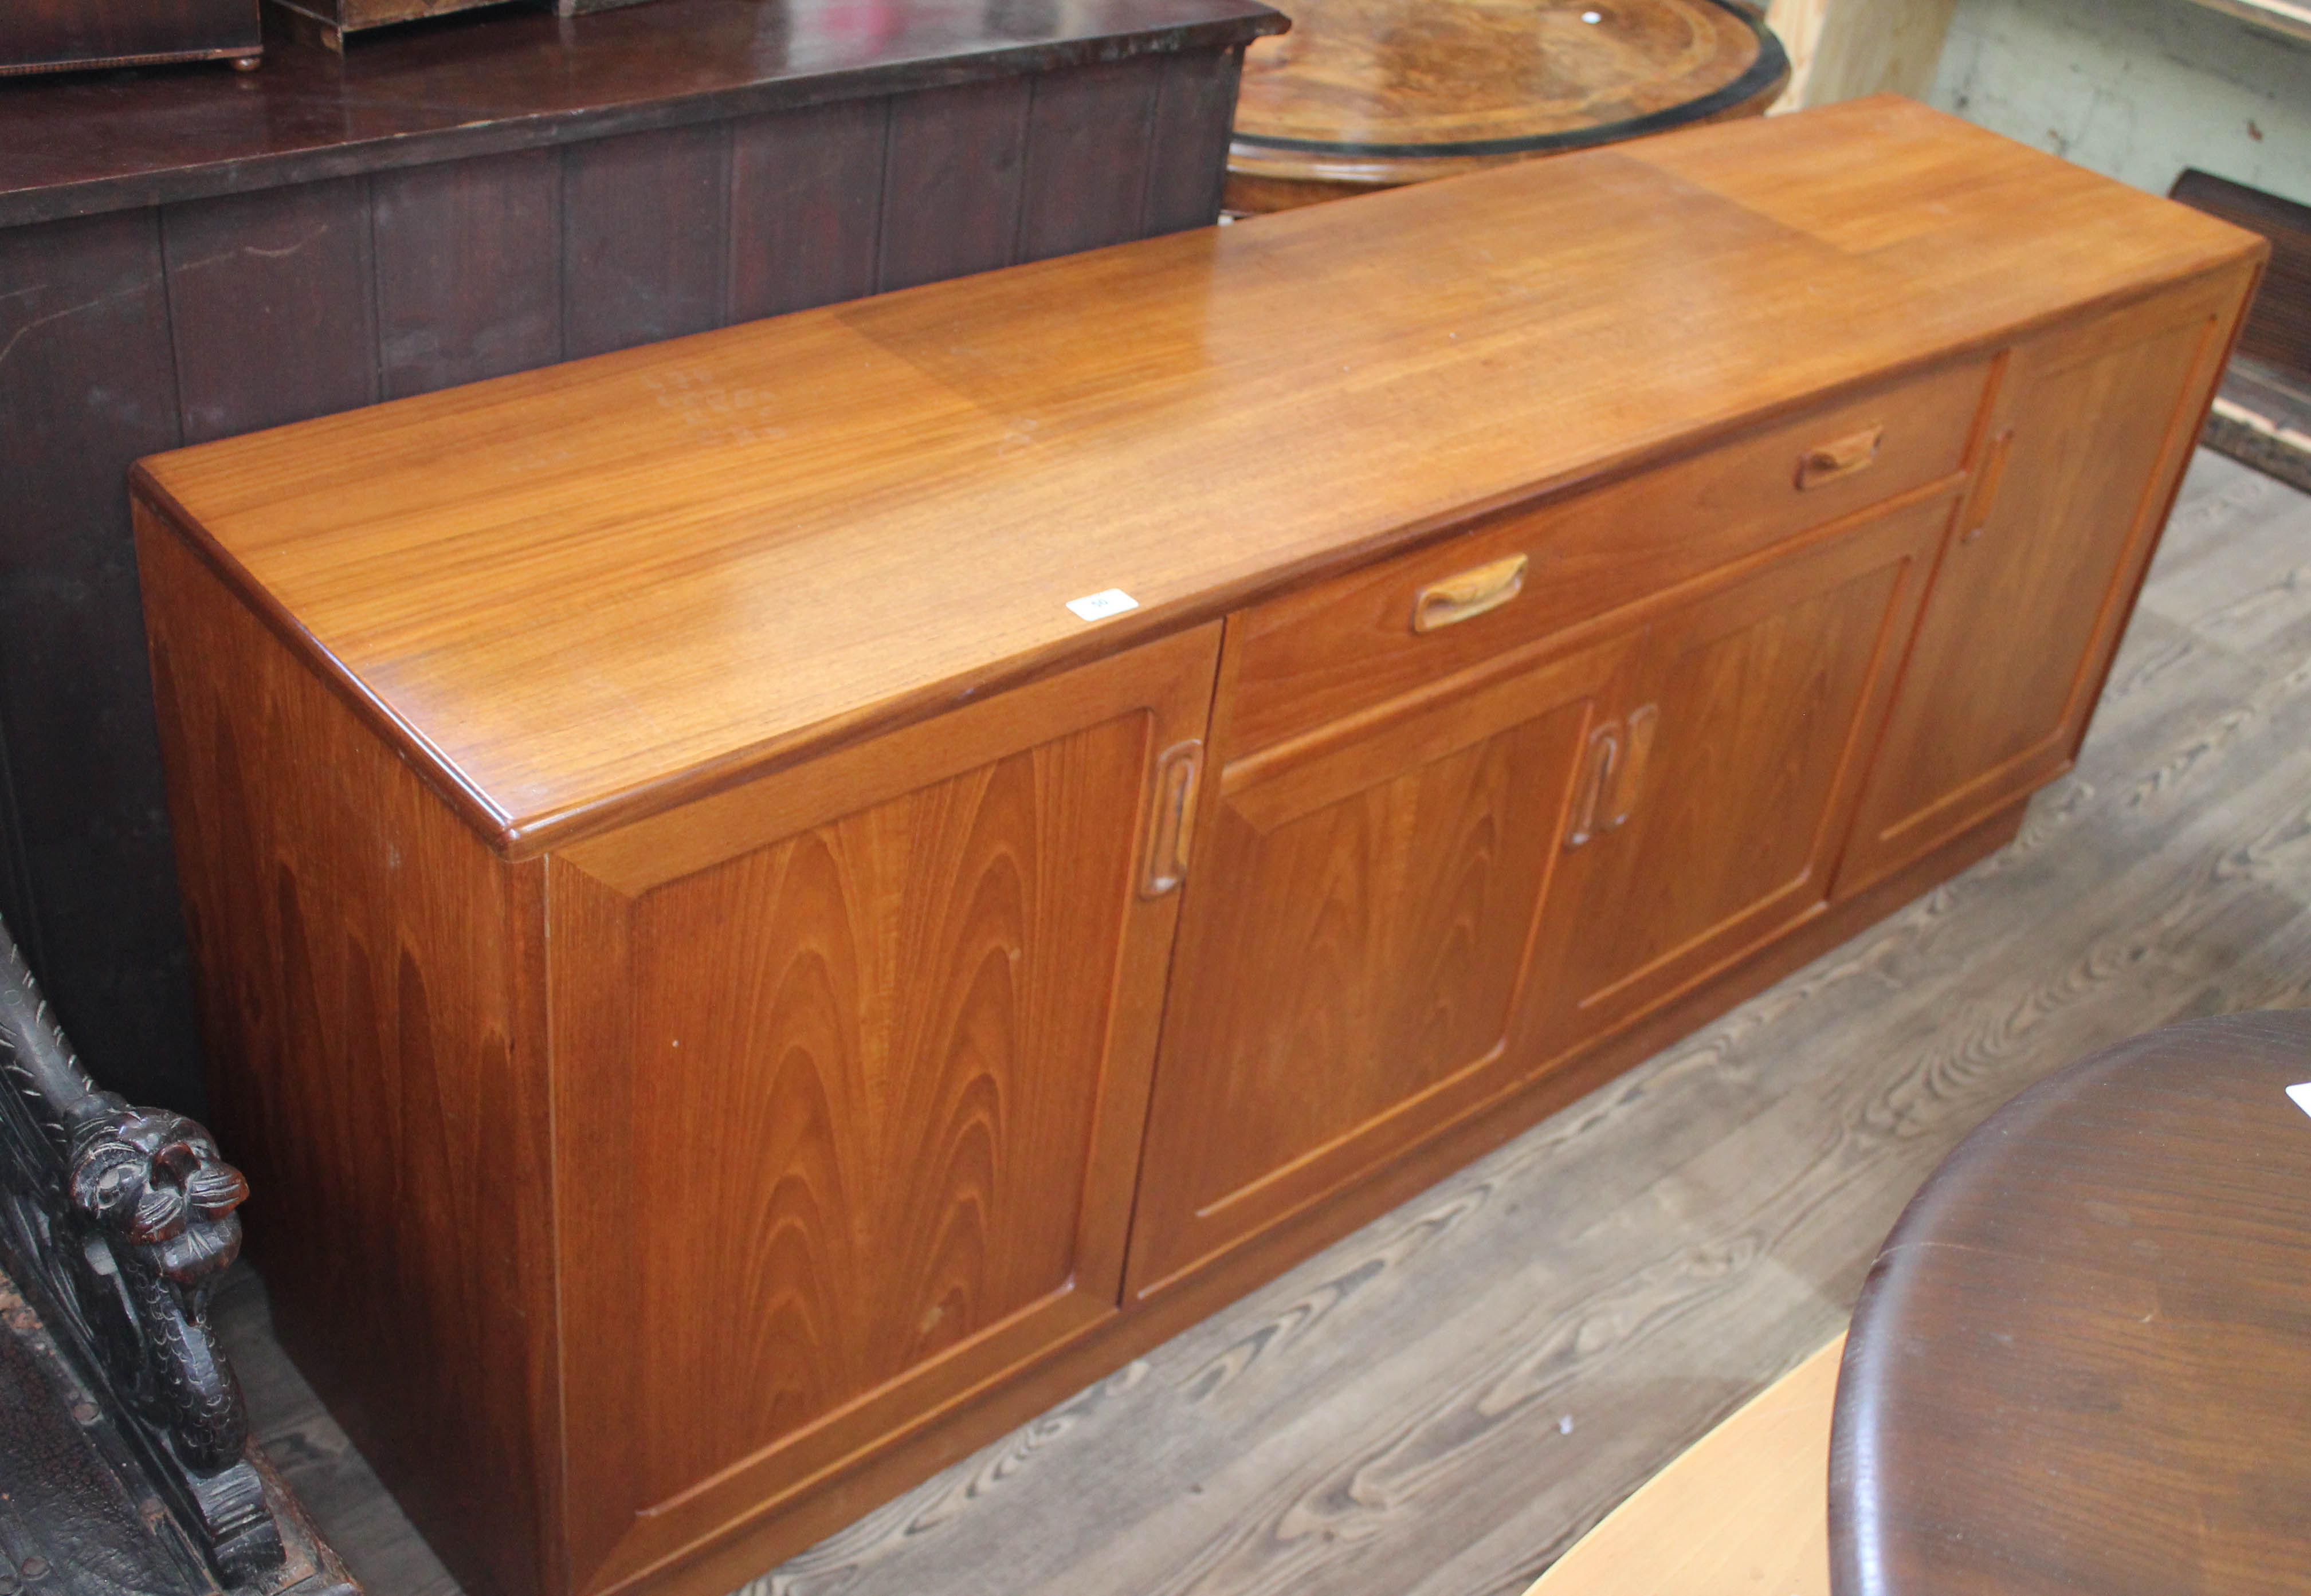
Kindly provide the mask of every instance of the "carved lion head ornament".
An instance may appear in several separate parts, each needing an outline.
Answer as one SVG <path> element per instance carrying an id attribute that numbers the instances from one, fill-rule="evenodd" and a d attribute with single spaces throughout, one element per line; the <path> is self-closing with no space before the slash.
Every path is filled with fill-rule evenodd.
<path id="1" fill-rule="evenodd" d="M 241 1227 L 234 1211 L 249 1193 L 241 1172 L 223 1161 L 214 1142 L 200 1125 L 172 1112 L 133 1109 L 112 1094 L 101 1093 L 112 1112 L 90 1116 L 74 1132 L 68 1184 L 69 1200 L 112 1236 L 139 1247 L 156 1271 L 179 1285 L 189 1286 L 216 1274 L 230 1264 L 240 1250 Z"/>

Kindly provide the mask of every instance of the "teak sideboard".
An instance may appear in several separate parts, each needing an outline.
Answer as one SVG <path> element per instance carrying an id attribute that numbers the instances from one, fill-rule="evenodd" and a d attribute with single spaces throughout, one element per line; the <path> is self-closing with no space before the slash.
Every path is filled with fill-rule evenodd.
<path id="1" fill-rule="evenodd" d="M 726 1590 L 1241 1293 L 1997 846 L 2076 750 L 2263 256 L 2255 238 L 1895 99 L 1698 131 L 934 285 L 538 370 L 147 459 L 135 476 L 141 573 L 219 1129 L 260 1193 L 248 1224 L 285 1341 L 468 1588 L 510 1594 Z"/>

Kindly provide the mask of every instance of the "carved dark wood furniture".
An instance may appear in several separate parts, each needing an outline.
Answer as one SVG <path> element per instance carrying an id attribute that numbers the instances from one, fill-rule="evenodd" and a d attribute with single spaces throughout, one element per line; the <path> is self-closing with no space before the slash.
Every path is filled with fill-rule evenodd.
<path id="1" fill-rule="evenodd" d="M 1715 120 L 1760 116 L 1788 82 L 1787 55 L 1751 6 L 1716 0 L 1298 0 L 1290 33 L 1260 43 L 1248 51 L 1230 154 L 1226 205 L 1234 212 L 1273 211 Z"/>
<path id="2" fill-rule="evenodd" d="M 2209 419 L 2205 443 L 2311 493 L 2311 207 L 2191 169 L 2177 177 L 2169 196 L 2266 237 L 2273 248 L 2271 264 Z"/>
<path id="3" fill-rule="evenodd" d="M 125 475 L 141 454 L 910 283 L 1208 222 L 1217 212 L 1241 47 L 1284 21 L 1256 0 L 1073 0 L 1065 6 L 760 0 L 661 0 L 565 23 L 533 7 L 477 13 L 367 39 L 348 57 L 278 42 L 262 70 L 31 80 L 0 88 L 0 906 L 77 1038 L 130 1098 L 200 1113 L 200 1070 L 131 550 Z"/>
<path id="4" fill-rule="evenodd" d="M 2287 1089 L 2311 1080 L 2311 1012 L 2246 1014 L 2171 1026 L 2083 1059 L 2014 1099 L 1961 1143 L 1919 1192 L 1886 1242 L 1860 1299 L 1844 1358 L 1833 1429 L 1830 1506 L 1831 1576 L 1837 1596 L 2043 1596 L 2078 1592 L 2280 1595 L 2311 1587 L 2311 1388 L 2303 1376 L 2311 1335 L 2311 1115 Z"/>
<path id="5" fill-rule="evenodd" d="M 263 52 L 257 0 L 8 0 L 0 6 L 0 78 L 23 74 L 203 59 L 227 59 L 253 67 Z"/>
<path id="6" fill-rule="evenodd" d="M 207 1323 L 210 1293 L 240 1246 L 239 1208 L 249 1188 L 200 1126 L 169 1112 L 136 1108 L 93 1085 L 55 1023 L 4 927 L 0 927 L 0 1592 L 68 1596 L 359 1596 L 249 1441 L 240 1391 Z"/>
<path id="7" fill-rule="evenodd" d="M 827 308 L 146 460 L 137 473 L 139 557 L 220 1120 L 285 1213 L 261 1236 L 283 1339 L 461 1579 L 478 1592 L 721 1592 L 1130 1357 L 2001 845 L 2075 752 L 2263 256 L 2256 238 L 1898 100 L 1679 133 Z"/>

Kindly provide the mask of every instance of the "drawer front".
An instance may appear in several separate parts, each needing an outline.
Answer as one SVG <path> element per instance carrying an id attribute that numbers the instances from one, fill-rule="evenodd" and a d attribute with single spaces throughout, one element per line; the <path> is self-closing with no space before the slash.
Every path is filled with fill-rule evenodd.
<path id="1" fill-rule="evenodd" d="M 1808 528 L 1949 477 L 1963 469 L 1991 368 L 1986 357 L 1876 389 L 1579 496 L 1499 514 L 1462 535 L 1243 612 L 1231 621 L 1234 681 L 1226 738 L 1229 755 L 1270 743 L 1559 629 L 1653 594 Z"/>

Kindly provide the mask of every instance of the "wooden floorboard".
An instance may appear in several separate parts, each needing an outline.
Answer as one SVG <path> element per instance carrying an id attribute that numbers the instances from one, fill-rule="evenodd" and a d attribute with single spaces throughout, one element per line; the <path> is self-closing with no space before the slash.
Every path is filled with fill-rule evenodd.
<path id="1" fill-rule="evenodd" d="M 1842 1326 L 1876 1246 L 1917 1184 L 1962 1134 L 2021 1088 L 2081 1053 L 2185 1015 L 2311 1004 L 2311 498 L 2202 450 L 2077 768 L 2038 797 L 2017 842 L 1709 1027 L 1238 1304 L 746 1588 L 745 1596 L 1511 1596 L 1655 1470 Z M 268 1337 L 261 1288 L 241 1280 L 219 1307 L 264 1443 L 373 1596 L 451 1596 L 455 1589 Z"/>

